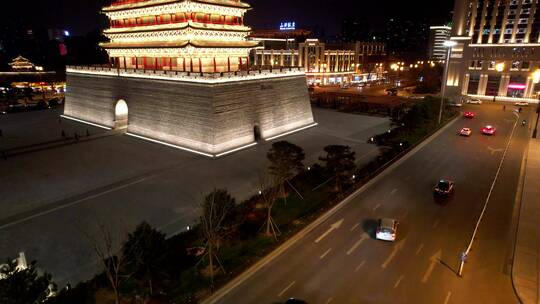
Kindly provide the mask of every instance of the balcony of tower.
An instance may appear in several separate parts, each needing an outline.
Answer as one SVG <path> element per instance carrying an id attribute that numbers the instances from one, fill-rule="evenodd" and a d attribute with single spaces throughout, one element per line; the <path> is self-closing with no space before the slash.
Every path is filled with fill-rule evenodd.
<path id="1" fill-rule="evenodd" d="M 110 25 L 112 29 L 132 28 L 136 28 L 160 25 L 175 24 L 179 24 L 189 22 L 194 22 L 202 24 L 207 24 L 231 26 L 243 26 L 244 22 L 243 17 L 197 13 L 177 13 L 173 14 L 165 14 L 132 18 L 110 20 Z"/>
<path id="2" fill-rule="evenodd" d="M 252 7 L 250 5 L 239 0 L 117 0 L 110 5 L 102 9 L 103 12 L 117 12 L 119 11 L 135 9 L 147 7 L 158 7 L 164 5 L 170 4 L 187 3 L 195 3 L 212 5 L 226 7 L 244 9 L 249 9 Z"/>

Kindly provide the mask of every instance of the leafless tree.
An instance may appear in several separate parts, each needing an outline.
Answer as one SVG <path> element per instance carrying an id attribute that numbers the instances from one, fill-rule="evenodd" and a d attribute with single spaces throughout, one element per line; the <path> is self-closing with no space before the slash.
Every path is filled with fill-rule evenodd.
<path id="1" fill-rule="evenodd" d="M 259 174 L 259 191 L 261 198 L 263 202 L 266 213 L 266 218 L 264 226 L 265 228 L 265 235 L 269 237 L 273 236 L 276 241 L 281 233 L 278 226 L 275 222 L 272 215 L 273 208 L 281 191 L 282 191 L 281 185 L 282 185 L 281 181 L 278 177 L 261 174 Z"/>
<path id="2" fill-rule="evenodd" d="M 211 283 L 211 287 L 213 290 L 214 274 L 214 263 L 218 265 L 219 269 L 225 273 L 225 269 L 221 263 L 218 255 L 221 243 L 224 236 L 227 232 L 228 226 L 231 222 L 230 217 L 234 212 L 236 205 L 234 198 L 232 198 L 226 190 L 215 190 L 206 196 L 202 204 L 202 213 L 200 219 L 203 235 L 206 240 L 205 248 L 205 252 L 201 260 L 208 259 Z"/>
<path id="3" fill-rule="evenodd" d="M 115 250 L 115 239 L 109 229 L 103 224 L 99 224 L 99 232 L 97 236 L 94 236 L 88 233 L 84 233 L 91 243 L 94 251 L 98 258 L 109 283 L 113 291 L 115 298 L 115 303 L 120 304 L 120 294 L 119 290 L 120 286 L 126 278 L 127 276 L 121 273 L 124 261 L 121 250 Z"/>

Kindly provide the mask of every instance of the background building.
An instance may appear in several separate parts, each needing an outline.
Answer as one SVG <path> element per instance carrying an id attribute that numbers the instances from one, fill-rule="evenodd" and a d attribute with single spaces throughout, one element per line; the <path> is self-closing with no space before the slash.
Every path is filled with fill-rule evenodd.
<path id="1" fill-rule="evenodd" d="M 314 38 L 306 38 L 308 32 L 303 30 L 292 32 L 275 31 L 275 35 L 270 35 L 271 31 L 267 30 L 262 32 L 256 31 L 250 36 L 251 40 L 260 42 L 260 46 L 254 49 L 252 53 L 254 68 L 303 67 L 306 71 L 308 84 L 333 84 L 376 80 L 384 77 L 384 69 L 383 65 L 386 55 L 386 47 L 384 43 L 372 42 L 332 43 L 326 43 Z"/>
<path id="2" fill-rule="evenodd" d="M 428 50 L 428 59 L 435 61 L 446 60 L 447 53 L 447 49 L 444 45 L 444 42 L 450 39 L 451 33 L 451 27 L 447 26 L 430 26 L 430 34 Z"/>
<path id="3" fill-rule="evenodd" d="M 452 49 L 451 59 L 448 68 L 448 75 L 445 82 L 447 92 L 453 96 L 467 95 L 490 99 L 496 98 L 500 100 L 519 100 L 524 98 L 536 101 L 539 89 L 536 84 L 540 79 L 540 75 L 537 71 L 540 63 L 540 11 L 538 11 L 536 2 L 530 0 L 490 1 L 456 0 L 455 4 L 453 26 L 451 39 L 457 43 Z"/>
<path id="4" fill-rule="evenodd" d="M 396 17 L 387 19 L 385 26 L 385 37 L 384 37 L 388 50 L 388 54 L 391 59 L 410 61 L 414 62 L 426 56 L 425 51 L 427 47 L 429 39 L 429 24 L 427 18 L 423 18 L 419 17 L 415 18 L 410 18 Z"/>

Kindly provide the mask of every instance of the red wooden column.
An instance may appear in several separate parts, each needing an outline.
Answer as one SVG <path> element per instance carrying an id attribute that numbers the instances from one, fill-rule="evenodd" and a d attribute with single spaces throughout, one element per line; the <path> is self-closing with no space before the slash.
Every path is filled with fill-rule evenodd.
<path id="1" fill-rule="evenodd" d="M 214 73 L 218 72 L 217 71 L 217 66 L 216 59 L 214 56 L 213 61 L 214 69 Z"/>
<path id="2" fill-rule="evenodd" d="M 190 58 L 190 72 L 193 72 L 193 58 Z"/>
<path id="3" fill-rule="evenodd" d="M 238 57 L 239 61 L 239 70 L 242 70 L 242 57 Z"/>
<path id="4" fill-rule="evenodd" d="M 199 72 L 202 73 L 202 60 L 203 59 L 199 58 Z"/>
<path id="5" fill-rule="evenodd" d="M 136 56 L 135 58 L 135 64 L 137 70 L 138 68 L 138 60 Z"/>
<path id="6" fill-rule="evenodd" d="M 227 57 L 228 71 L 229 73 L 231 70 L 231 68 L 230 57 Z"/>
<path id="7" fill-rule="evenodd" d="M 186 72 L 186 59 L 184 56 L 183 61 L 183 71 Z"/>

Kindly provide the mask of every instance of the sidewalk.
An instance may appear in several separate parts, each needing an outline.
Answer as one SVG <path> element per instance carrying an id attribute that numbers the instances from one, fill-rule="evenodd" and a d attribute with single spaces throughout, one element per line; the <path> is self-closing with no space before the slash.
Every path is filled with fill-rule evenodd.
<path id="1" fill-rule="evenodd" d="M 521 207 L 517 237 L 514 258 L 512 276 L 515 288 L 519 297 L 523 303 L 540 303 L 540 298 L 539 294 L 540 288 L 540 211 L 540 139 L 531 139 L 528 150 L 528 154 L 525 169 L 525 173 L 521 203 Z"/>

